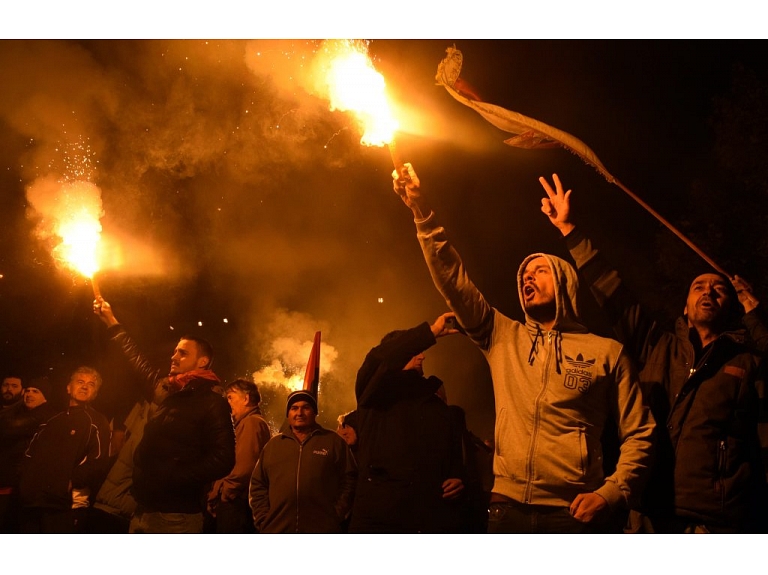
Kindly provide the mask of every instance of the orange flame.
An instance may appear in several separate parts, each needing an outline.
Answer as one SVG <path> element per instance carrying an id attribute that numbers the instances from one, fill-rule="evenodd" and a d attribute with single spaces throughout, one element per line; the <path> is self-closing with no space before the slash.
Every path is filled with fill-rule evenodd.
<path id="1" fill-rule="evenodd" d="M 324 42 L 322 51 L 328 59 L 323 59 L 325 72 L 323 76 L 325 82 L 331 110 L 350 111 L 355 114 L 364 132 L 360 142 L 365 145 L 383 146 L 393 141 L 398 124 L 392 113 L 383 76 L 375 69 L 367 51 L 367 46 L 362 41 L 344 40 L 334 40 Z"/>
<path id="2" fill-rule="evenodd" d="M 102 228 L 100 219 L 103 214 L 100 189 L 90 182 L 78 181 L 63 183 L 57 182 L 49 177 L 35 182 L 28 191 L 28 197 L 32 206 L 41 218 L 38 230 L 41 236 L 58 242 L 52 250 L 52 254 L 56 261 L 90 279 L 100 268 L 98 259 Z"/>

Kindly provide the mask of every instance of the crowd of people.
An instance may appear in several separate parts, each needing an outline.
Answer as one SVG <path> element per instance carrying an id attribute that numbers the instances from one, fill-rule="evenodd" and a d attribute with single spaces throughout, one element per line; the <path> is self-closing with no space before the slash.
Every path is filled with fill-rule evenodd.
<path id="1" fill-rule="evenodd" d="M 62 411 L 50 407 L 50 382 L 8 374 L 3 381 L 0 420 L 0 531 L 8 533 L 745 533 L 768 532 L 768 410 L 763 357 L 768 346 L 768 322 L 754 292 L 746 281 L 707 269 L 692 279 L 687 296 L 681 298 L 682 316 L 668 329 L 645 309 L 571 215 L 571 194 L 556 177 L 539 179 L 545 194 L 540 209 L 562 236 L 574 264 L 550 254 L 532 253 L 519 266 L 516 285 L 524 315 L 522 321 L 507 317 L 483 298 L 428 202 L 411 164 L 393 172 L 393 188 L 413 214 L 418 240 L 433 282 L 450 310 L 432 321 L 389 333 L 364 358 L 355 383 L 356 410 L 340 416 L 337 430 L 324 429 L 317 421 L 320 398 L 309 388 L 288 395 L 285 422 L 273 437 L 261 413 L 258 386 L 244 378 L 223 384 L 212 370 L 213 347 L 196 336 L 183 336 L 173 351 L 169 370 L 152 366 L 102 297 L 94 300 L 94 311 L 142 384 L 143 398 L 133 407 L 118 438 L 105 417 L 91 407 L 103 381 L 93 367 L 77 367 L 67 385 L 68 404 Z M 467 429 L 463 409 L 448 403 L 442 380 L 424 374 L 424 352 L 444 337 L 464 333 L 480 350 L 489 364 L 495 400 L 494 442 L 483 442 Z M 579 315 L 577 293 L 580 279 L 586 283 L 615 331 L 612 338 L 592 334 Z"/>

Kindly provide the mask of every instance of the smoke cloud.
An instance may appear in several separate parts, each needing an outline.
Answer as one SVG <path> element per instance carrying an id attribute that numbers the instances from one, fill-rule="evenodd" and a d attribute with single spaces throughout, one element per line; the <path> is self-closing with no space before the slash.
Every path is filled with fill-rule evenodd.
<path id="1" fill-rule="evenodd" d="M 5 226 L 4 245 L 13 246 L 16 269 L 3 269 L 5 288 L 28 302 L 13 309 L 7 325 L 28 324 L 28 340 L 35 339 L 29 316 L 18 310 L 33 307 L 36 321 L 52 340 L 42 357 L 23 358 L 30 364 L 63 371 L 72 363 L 104 361 L 103 337 L 91 323 L 89 287 L 81 275 L 54 267 L 51 229 L 41 235 L 32 231 L 49 217 L 46 211 L 66 184 L 77 180 L 97 195 L 95 206 L 100 216 L 102 249 L 101 291 L 127 329 L 155 362 L 164 367 L 177 335 L 187 329 L 210 339 L 217 351 L 216 370 L 224 380 L 250 375 L 263 386 L 280 385 L 303 370 L 314 331 L 322 331 L 320 420 L 330 425 L 338 414 L 354 408 L 354 376 L 368 350 L 390 329 L 410 327 L 441 313 L 445 305 L 430 287 L 413 234 L 410 215 L 391 191 L 391 160 L 386 148 L 361 146 L 359 125 L 349 113 L 331 110 L 321 81 L 327 45 L 315 40 L 218 40 L 152 41 L 9 41 L 0 52 L 0 72 L 5 80 L 0 99 L 0 126 L 6 135 L 0 154 L 7 168 L 2 184 L 19 215 L 29 215 L 25 225 Z M 406 126 L 398 135 L 401 149 L 421 149 L 423 158 L 475 123 L 460 119 L 448 125 L 439 106 L 452 106 L 434 86 L 434 71 L 446 45 L 440 40 L 408 58 L 370 46 L 377 69 L 393 80 L 388 86 Z M 6 349 L 11 356 L 24 356 L 24 330 L 9 327 L 16 335 Z M 488 137 L 460 138 L 474 148 L 489 145 Z"/>

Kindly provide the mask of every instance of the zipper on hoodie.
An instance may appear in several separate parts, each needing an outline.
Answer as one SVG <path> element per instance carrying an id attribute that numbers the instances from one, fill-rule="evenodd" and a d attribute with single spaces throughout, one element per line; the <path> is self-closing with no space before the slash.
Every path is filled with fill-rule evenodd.
<path id="1" fill-rule="evenodd" d="M 526 464 L 526 486 L 523 499 L 523 503 L 529 504 L 531 502 L 533 463 L 535 449 L 538 439 L 540 424 L 540 413 L 539 408 L 540 402 L 547 388 L 549 370 L 551 363 L 551 350 L 553 331 L 547 332 L 547 353 L 542 372 L 542 386 L 540 391 L 534 401 L 534 417 L 530 447 Z"/>

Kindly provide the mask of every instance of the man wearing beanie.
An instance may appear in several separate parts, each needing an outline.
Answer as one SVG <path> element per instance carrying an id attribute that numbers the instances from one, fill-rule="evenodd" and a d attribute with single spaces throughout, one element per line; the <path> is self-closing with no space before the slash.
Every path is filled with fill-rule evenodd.
<path id="1" fill-rule="evenodd" d="M 767 525 L 765 470 L 761 458 L 760 425 L 766 422 L 766 396 L 758 362 L 767 342 L 764 317 L 750 286 L 735 275 L 733 279 L 709 269 L 695 276 L 681 305 L 683 316 L 665 326 L 654 318 L 631 293 L 617 271 L 593 245 L 590 239 L 570 219 L 570 190 L 565 192 L 559 179 L 554 175 L 554 188 L 543 178 L 539 179 L 548 197 L 542 198 L 542 210 L 562 234 L 579 271 L 588 282 L 599 305 L 607 312 L 614 330 L 640 368 L 640 383 L 659 425 L 656 463 L 640 507 L 630 515 L 633 530 L 665 533 L 746 532 L 766 533 Z"/>
<path id="2" fill-rule="evenodd" d="M 22 399 L 0 413 L 0 533 L 17 533 L 19 528 L 18 523 L 19 504 L 18 495 L 18 485 L 24 453 L 38 427 L 52 416 L 54 411 L 47 399 L 50 395 L 51 387 L 48 379 L 43 377 L 25 381 L 23 385 Z"/>
<path id="3" fill-rule="evenodd" d="M 279 433 L 266 444 L 251 478 L 249 499 L 255 527 L 259 533 L 338 533 L 351 508 L 357 475 L 355 461 L 345 441 L 333 431 L 317 425 L 317 399 L 310 391 L 300 390 L 289 394 L 286 410 L 287 418 Z"/>

